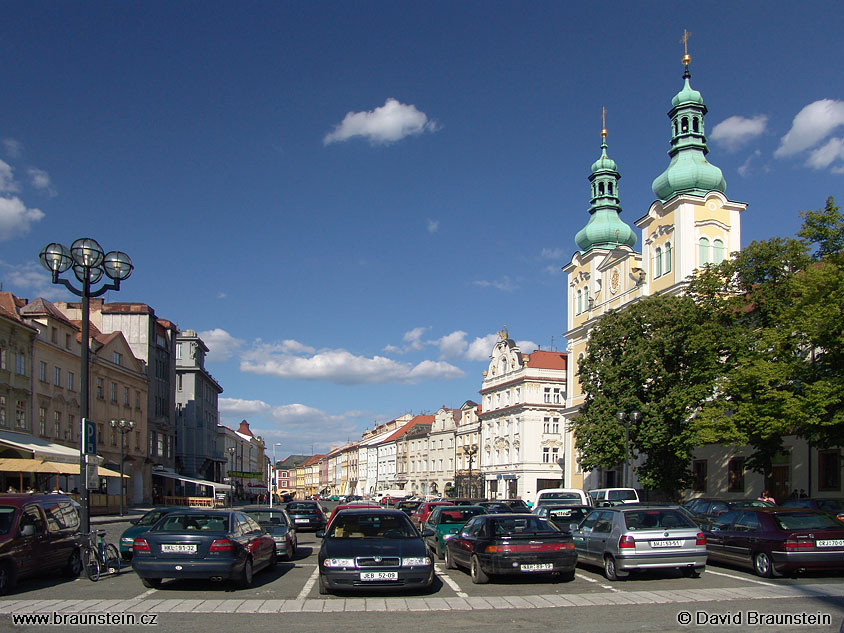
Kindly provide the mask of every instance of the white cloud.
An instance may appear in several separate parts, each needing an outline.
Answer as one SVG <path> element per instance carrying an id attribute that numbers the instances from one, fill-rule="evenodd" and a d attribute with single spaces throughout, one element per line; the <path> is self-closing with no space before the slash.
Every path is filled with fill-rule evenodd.
<path id="1" fill-rule="evenodd" d="M 468 344 L 466 340 L 467 333 L 459 330 L 451 333 L 441 338 L 436 342 L 440 349 L 441 358 L 458 358 L 462 357 L 468 348 Z"/>
<path id="2" fill-rule="evenodd" d="M 427 221 L 426 226 L 428 232 L 433 233 L 437 232 L 440 224 L 439 220 L 434 220 L 429 218 Z"/>
<path id="3" fill-rule="evenodd" d="M 15 192 L 19 191 L 19 185 L 14 179 L 12 167 L 4 161 L 0 160 L 0 192 Z"/>
<path id="4" fill-rule="evenodd" d="M 210 350 L 207 357 L 207 362 L 221 362 L 227 360 L 237 353 L 242 348 L 244 341 L 234 337 L 226 331 L 216 327 L 215 329 L 199 332 L 199 336 Z"/>
<path id="5" fill-rule="evenodd" d="M 67 299 L 69 294 L 63 287 L 53 284 L 49 273 L 37 262 L 28 262 L 22 265 L 12 265 L 0 260 L 0 276 L 4 281 L 7 289 L 15 293 L 19 296 L 25 296 L 33 298 L 40 297 L 50 300 Z"/>
<path id="6" fill-rule="evenodd" d="M 521 340 L 516 342 L 516 344 L 519 348 L 521 352 L 525 354 L 529 354 L 534 351 L 539 349 L 539 346 L 535 342 L 528 340 Z"/>
<path id="7" fill-rule="evenodd" d="M 407 343 L 407 347 L 412 350 L 421 350 L 424 344 L 422 340 L 422 336 L 429 329 L 425 327 L 417 327 L 405 333 L 402 339 Z"/>
<path id="8" fill-rule="evenodd" d="M 488 361 L 490 357 L 493 347 L 500 337 L 495 333 L 484 336 L 475 338 L 468 347 L 466 354 L 467 360 L 480 361 Z"/>
<path id="9" fill-rule="evenodd" d="M 807 160 L 807 165 L 816 169 L 825 169 L 837 161 L 841 163 L 833 167 L 833 171 L 840 172 L 844 167 L 844 139 L 840 138 L 831 138 L 826 144 L 821 147 L 811 151 Z"/>
<path id="10" fill-rule="evenodd" d="M 243 418 L 252 415 L 264 414 L 271 411 L 271 406 L 265 402 L 258 400 L 247 400 L 232 398 L 224 398 L 222 397 L 218 399 L 218 409 L 221 414 Z"/>
<path id="11" fill-rule="evenodd" d="M 557 260 L 565 257 L 566 253 L 562 249 L 558 248 L 546 248 L 548 247 L 542 249 L 540 256 L 543 259 Z"/>
<path id="12" fill-rule="evenodd" d="M 241 370 L 245 372 L 270 375 L 285 379 L 320 380 L 349 385 L 361 384 L 414 383 L 422 379 L 442 378 L 449 379 L 464 375 L 460 369 L 446 363 L 435 363 L 424 361 L 415 367 L 411 364 L 398 362 L 382 356 L 367 357 L 354 355 L 342 349 L 320 351 L 310 356 L 297 356 L 285 352 L 267 353 L 267 348 L 263 347 L 261 352 L 252 351 L 244 355 L 241 361 Z"/>
<path id="13" fill-rule="evenodd" d="M 32 186 L 40 190 L 45 191 L 53 195 L 55 195 L 49 174 L 45 171 L 37 168 L 32 167 L 27 170 Z"/>
<path id="14" fill-rule="evenodd" d="M 766 129 L 768 119 L 767 115 L 758 115 L 751 118 L 739 116 L 732 116 L 717 124 L 709 135 L 710 139 L 722 145 L 729 151 L 735 151 L 748 142 L 764 133 Z"/>
<path id="15" fill-rule="evenodd" d="M 18 158 L 21 156 L 23 149 L 23 145 L 18 141 L 14 139 L 8 138 L 2 141 L 4 148 L 5 152 L 9 157 L 14 158 Z"/>
<path id="16" fill-rule="evenodd" d="M 498 280 L 478 280 L 473 282 L 473 285 L 486 288 L 490 287 L 505 291 L 513 291 L 517 288 L 517 284 L 509 276 L 505 276 Z"/>
<path id="17" fill-rule="evenodd" d="M 385 144 L 398 141 L 408 136 L 437 131 L 440 126 L 434 121 L 428 119 L 427 115 L 419 110 L 413 105 L 402 104 L 393 98 L 388 98 L 383 106 L 376 108 L 372 111 L 348 112 L 341 123 L 335 126 L 335 129 L 324 137 L 324 145 L 348 140 L 355 137 L 363 137 L 373 144 Z"/>
<path id="18" fill-rule="evenodd" d="M 0 197 L 0 241 L 9 240 L 16 237 L 27 234 L 31 229 L 31 225 L 43 219 L 45 215 L 42 211 L 36 208 L 27 208 L 20 199 L 16 197 L 8 198 L 4 197 Z"/>
<path id="19" fill-rule="evenodd" d="M 828 136 L 837 128 L 844 125 L 844 102 L 830 99 L 822 99 L 814 102 L 804 107 L 794 118 L 791 129 L 781 140 L 780 145 L 774 154 L 777 158 L 791 156 L 810 148 L 820 142 Z"/>
<path id="20" fill-rule="evenodd" d="M 742 177 L 746 177 L 750 175 L 751 171 L 751 164 L 757 160 L 761 155 L 761 151 L 757 149 L 752 153 L 748 157 L 745 161 L 737 170 Z"/>

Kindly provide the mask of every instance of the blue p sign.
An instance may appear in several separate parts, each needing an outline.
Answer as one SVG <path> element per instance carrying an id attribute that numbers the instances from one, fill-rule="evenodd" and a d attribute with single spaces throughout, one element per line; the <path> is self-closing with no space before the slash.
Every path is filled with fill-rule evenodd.
<path id="1" fill-rule="evenodd" d="M 84 454 L 95 455 L 97 454 L 97 426 L 95 422 L 83 418 L 83 450 Z"/>

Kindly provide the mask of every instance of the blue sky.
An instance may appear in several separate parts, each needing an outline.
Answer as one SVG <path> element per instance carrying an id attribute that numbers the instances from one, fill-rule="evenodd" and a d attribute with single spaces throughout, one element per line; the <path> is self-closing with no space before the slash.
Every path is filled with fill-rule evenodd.
<path id="1" fill-rule="evenodd" d="M 107 301 L 143 301 L 181 328 L 197 330 L 212 350 L 206 367 L 222 385 L 221 420 L 231 425 L 244 418 L 281 454 L 327 450 L 377 422 L 476 400 L 496 331 L 505 326 L 523 349 L 565 349 L 564 276 L 560 269 L 575 253 L 574 235 L 588 220 L 590 164 L 600 155 L 601 108 L 606 106 L 609 154 L 619 164 L 623 219 L 632 225 L 653 202 L 652 181 L 668 165 L 670 99 L 682 88 L 682 30 L 690 30 L 692 84 L 705 98 L 711 162 L 723 169 L 729 197 L 750 204 L 743 217 L 742 243 L 795 234 L 799 209 L 821 208 L 829 194 L 844 202 L 844 61 L 839 48 L 844 5 L 839 2 L 671 2 L 47 2 L 3 2 L 0 26 L 0 283 L 20 297 L 70 299 L 37 263 L 45 244 L 93 236 L 106 249 L 127 251 L 137 269 Z"/>

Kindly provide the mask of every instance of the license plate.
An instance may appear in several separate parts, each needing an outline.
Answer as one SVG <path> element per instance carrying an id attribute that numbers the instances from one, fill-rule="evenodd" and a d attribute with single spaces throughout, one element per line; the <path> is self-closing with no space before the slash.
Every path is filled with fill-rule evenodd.
<path id="1" fill-rule="evenodd" d="M 360 572 L 360 581 L 393 581 L 398 580 L 398 572 Z"/>
<path id="2" fill-rule="evenodd" d="M 844 547 L 844 539 L 835 539 L 831 540 L 816 540 L 816 547 Z"/>
<path id="3" fill-rule="evenodd" d="M 679 547 L 683 544 L 681 540 L 657 540 L 655 541 L 651 541 L 651 548 L 666 548 Z"/>
<path id="4" fill-rule="evenodd" d="M 547 571 L 553 571 L 553 564 L 549 563 L 545 563 L 543 564 L 522 564 L 520 568 L 524 572 Z"/>
<path id="5" fill-rule="evenodd" d="M 196 553 L 197 549 L 197 546 L 193 544 L 188 545 L 186 544 L 162 544 L 161 549 L 162 553 Z"/>
<path id="6" fill-rule="evenodd" d="M 309 523 L 310 521 L 309 519 L 303 518 L 297 518 L 293 521 L 296 523 Z"/>

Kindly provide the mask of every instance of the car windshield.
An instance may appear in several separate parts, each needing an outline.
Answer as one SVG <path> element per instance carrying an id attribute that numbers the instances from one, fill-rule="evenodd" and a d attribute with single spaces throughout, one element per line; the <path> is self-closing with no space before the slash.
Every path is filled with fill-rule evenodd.
<path id="1" fill-rule="evenodd" d="M 439 521 L 440 524 L 463 524 L 473 517 L 486 512 L 483 508 L 471 507 L 455 507 L 441 510 Z"/>
<path id="2" fill-rule="evenodd" d="M 569 507 L 559 508 L 553 507 L 548 509 L 548 518 L 551 520 L 563 521 L 564 519 L 566 523 L 575 522 L 579 523 L 589 512 L 590 508 L 581 508 Z"/>
<path id="3" fill-rule="evenodd" d="M 287 520 L 285 516 L 282 512 L 262 511 L 248 511 L 246 514 L 259 523 L 262 527 L 271 525 L 278 526 L 287 526 Z"/>
<path id="4" fill-rule="evenodd" d="M 227 532 L 228 517 L 224 515 L 189 514 L 171 513 L 162 519 L 160 524 L 157 526 L 156 531 L 176 532 L 191 531 L 218 532 Z"/>
<path id="5" fill-rule="evenodd" d="M 404 516 L 379 514 L 341 513 L 334 520 L 331 531 L 327 536 L 335 538 L 385 538 L 396 539 L 417 537 L 417 533 L 409 522 Z"/>
<path id="6" fill-rule="evenodd" d="M 632 501 L 638 501 L 637 493 L 633 490 L 610 490 L 607 497 L 609 500 Z"/>
<path id="7" fill-rule="evenodd" d="M 504 536 L 526 534 L 533 534 L 545 532 L 558 532 L 560 531 L 547 520 L 537 516 L 519 517 L 495 519 L 491 521 L 492 525 L 492 534 L 496 536 Z"/>
<path id="8" fill-rule="evenodd" d="M 829 512 L 833 512 L 836 513 L 844 511 L 844 499 L 818 499 L 816 502 L 819 509 Z"/>
<path id="9" fill-rule="evenodd" d="M 293 512 L 309 514 L 318 514 L 318 507 L 316 504 L 312 504 L 301 502 L 290 502 L 287 507 L 288 512 Z"/>
<path id="10" fill-rule="evenodd" d="M 150 526 L 155 524 L 161 517 L 173 510 L 152 510 L 143 515 L 139 521 L 135 524 L 142 526 Z"/>
<path id="11" fill-rule="evenodd" d="M 773 513 L 772 517 L 777 525 L 782 529 L 787 530 L 819 529 L 830 528 L 835 528 L 844 529 L 841 522 L 830 515 L 811 512 L 790 512 L 788 513 Z"/>
<path id="12" fill-rule="evenodd" d="M 646 510 L 641 510 L 624 512 L 627 529 L 632 531 L 639 530 L 668 529 L 689 528 L 697 527 L 685 515 L 677 510 L 671 509 L 650 509 Z"/>
<path id="13" fill-rule="evenodd" d="M 550 501 L 571 500 L 576 500 L 580 501 L 581 497 L 577 493 L 567 492 L 552 492 L 548 493 L 542 493 L 541 498 L 541 502 L 546 503 Z"/>
<path id="14" fill-rule="evenodd" d="M 15 513 L 15 508 L 7 506 L 0 506 L 0 534 L 7 534 L 11 531 L 13 524 L 13 520 Z"/>

